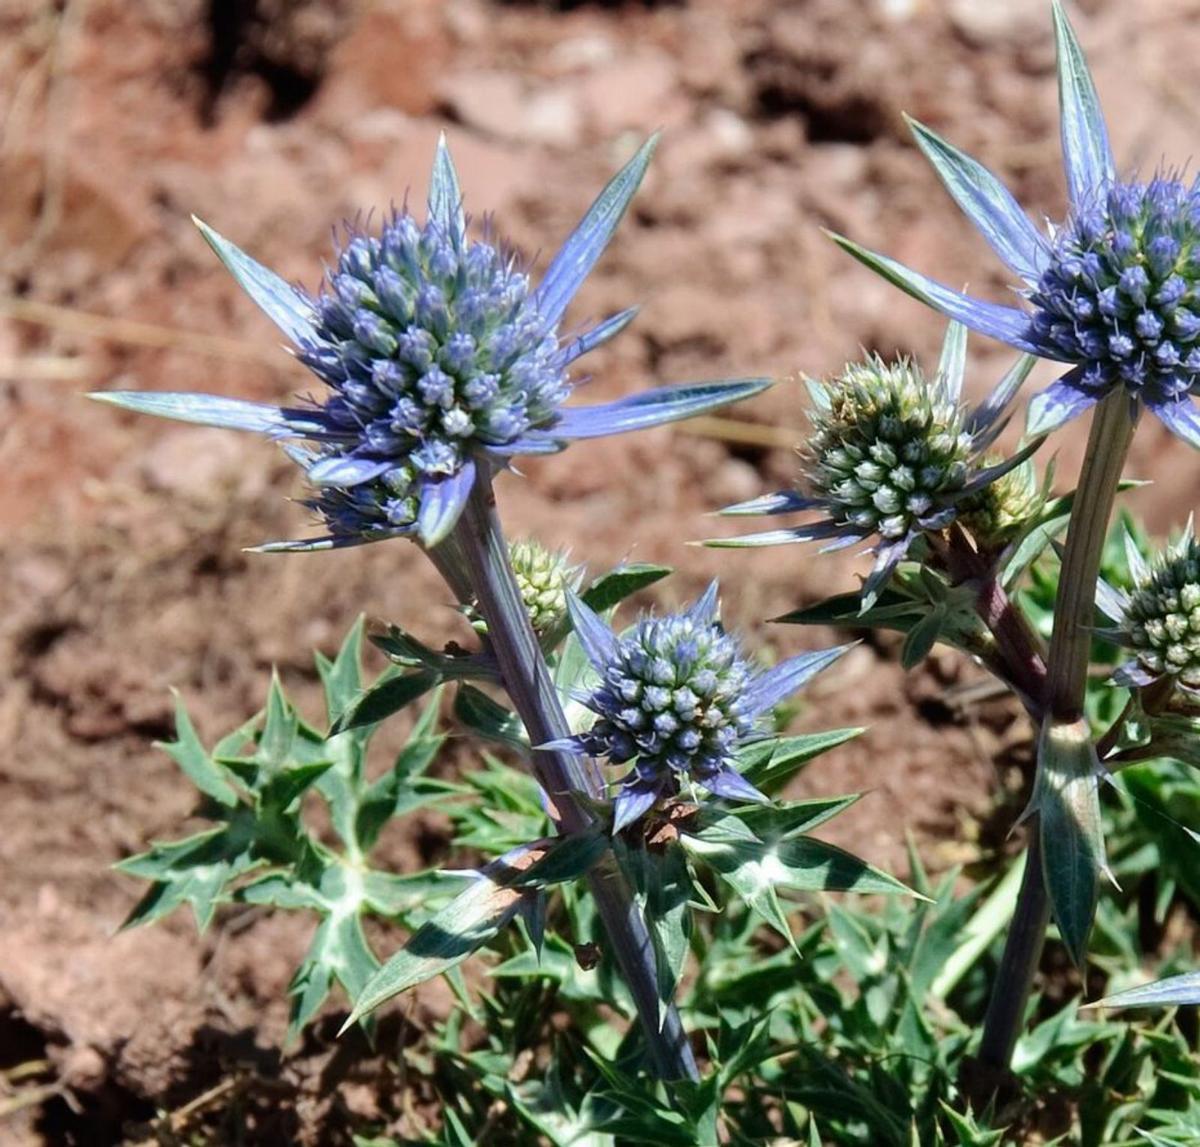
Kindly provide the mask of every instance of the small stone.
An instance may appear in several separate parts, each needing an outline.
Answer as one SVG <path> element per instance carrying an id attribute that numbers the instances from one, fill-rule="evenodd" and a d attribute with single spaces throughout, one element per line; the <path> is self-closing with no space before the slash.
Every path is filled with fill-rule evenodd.
<path id="1" fill-rule="evenodd" d="M 957 32 L 970 43 L 980 47 L 1001 44 L 1019 45 L 1040 36 L 1046 24 L 1045 15 L 1046 5 L 1040 0 L 951 0 L 949 7 L 950 21 Z"/>
<path id="2" fill-rule="evenodd" d="M 631 128 L 645 129 L 671 121 L 671 99 L 676 93 L 676 73 L 672 60 L 660 51 L 642 50 L 615 59 L 612 63 L 596 70 L 585 77 L 579 85 L 584 110 L 596 132 L 604 138 Z"/>

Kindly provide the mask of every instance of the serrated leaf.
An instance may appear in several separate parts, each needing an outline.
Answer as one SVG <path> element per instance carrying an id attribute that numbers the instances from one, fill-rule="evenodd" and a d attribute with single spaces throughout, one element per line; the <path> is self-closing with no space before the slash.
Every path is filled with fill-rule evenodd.
<path id="1" fill-rule="evenodd" d="M 793 839 L 825 823 L 854 804 L 861 798 L 861 794 L 849 794 L 764 805 L 748 805 L 739 807 L 733 814 L 745 824 L 759 841 L 765 844 Z"/>
<path id="2" fill-rule="evenodd" d="M 287 768 L 269 779 L 260 790 L 260 805 L 265 809 L 287 810 L 315 782 L 332 767 L 332 761 L 317 761 Z"/>
<path id="3" fill-rule="evenodd" d="M 251 850 L 251 839 L 246 832 L 223 826 L 176 841 L 157 843 L 147 852 L 127 859 L 114 866 L 120 872 L 154 882 L 121 925 L 127 927 L 151 923 L 162 918 L 184 903 L 191 905 L 199 932 L 203 932 L 211 921 L 218 905 L 226 896 L 226 885 L 257 864 Z"/>
<path id="4" fill-rule="evenodd" d="M 892 628 L 906 633 L 925 613 L 922 603 L 894 589 L 882 590 L 871 609 L 862 612 L 862 597 L 860 593 L 853 593 L 834 595 L 814 605 L 793 611 L 772 620 L 780 623 L 810 625 L 827 625 L 851 628 Z"/>
<path id="5" fill-rule="evenodd" d="M 1131 988 L 1085 1006 L 1092 1009 L 1103 1007 L 1119 1008 L 1163 1006 L 1170 1007 L 1200 1004 L 1200 972 L 1190 972 Z"/>
<path id="6" fill-rule="evenodd" d="M 552 881 L 574 878 L 597 848 L 602 854 L 607 842 L 574 837 L 540 841 L 515 849 L 484 867 L 461 894 L 418 929 L 400 950 L 383 965 L 362 991 L 342 1031 L 401 992 L 455 967 L 494 936 L 517 914 L 524 900 Z"/>
<path id="7" fill-rule="evenodd" d="M 157 742 L 156 746 L 172 757 L 186 775 L 201 792 L 224 806 L 233 807 L 238 803 L 238 795 L 201 743 L 180 696 L 176 690 L 172 690 L 175 706 L 176 741 L 171 743 Z"/>
<path id="8" fill-rule="evenodd" d="M 928 656 L 939 638 L 945 619 L 945 609 L 934 608 L 914 625 L 908 632 L 902 645 L 901 656 L 902 667 L 906 670 L 914 670 Z"/>
<path id="9" fill-rule="evenodd" d="M 323 657 L 318 657 L 317 664 L 325 691 L 328 722 L 332 725 L 357 697 L 362 689 L 361 670 L 361 654 L 365 620 L 361 613 L 345 638 L 334 661 L 330 662 Z"/>
<path id="10" fill-rule="evenodd" d="M 256 762 L 268 775 L 287 766 L 290 761 L 291 751 L 298 729 L 298 719 L 283 691 L 277 673 L 273 672 L 265 714 L 265 721 L 254 758 Z"/>
<path id="11" fill-rule="evenodd" d="M 755 742 L 739 750 L 737 754 L 737 770 L 756 787 L 765 791 L 775 791 L 795 775 L 812 759 L 860 735 L 864 728 L 845 728 Z"/>
<path id="12" fill-rule="evenodd" d="M 386 672 L 371 686 L 357 696 L 340 714 L 331 729 L 331 736 L 376 724 L 394 715 L 435 687 L 439 682 L 438 676 L 425 670 L 404 674 Z"/>
<path id="13" fill-rule="evenodd" d="M 790 838 L 766 842 L 757 840 L 717 841 L 683 833 L 679 842 L 694 857 L 708 864 L 753 909 L 788 939 L 792 938 L 778 900 L 778 889 L 807 892 L 830 891 L 916 895 L 901 882 L 837 847 L 808 837 Z"/>
<path id="14" fill-rule="evenodd" d="M 604 613 L 632 595 L 670 575 L 673 571 L 672 567 L 646 563 L 631 563 L 619 567 L 597 579 L 579 596 L 595 613 Z"/>
<path id="15" fill-rule="evenodd" d="M 660 1026 L 674 997 L 689 950 L 692 920 L 690 903 L 693 898 L 692 880 L 683 850 L 676 845 L 661 851 L 621 848 L 618 854 L 622 867 L 630 877 L 644 902 L 646 920 L 654 940 Z"/>
<path id="16" fill-rule="evenodd" d="M 432 794 L 418 793 L 413 784 L 435 758 L 446 740 L 444 736 L 420 738 L 409 742 L 399 755 L 393 769 L 373 782 L 361 796 L 355 820 L 355 832 L 360 848 L 367 851 L 374 845 L 382 828 L 392 818 L 426 803 L 433 798 Z"/>
<path id="17" fill-rule="evenodd" d="M 1054 918 L 1069 954 L 1076 965 L 1082 968 L 1098 899 L 1099 877 L 1105 863 L 1098 790 L 1100 768 L 1086 719 L 1066 724 L 1047 720 L 1039 740 L 1037 780 L 1029 811 L 1037 813 L 1044 879 Z"/>
<path id="18" fill-rule="evenodd" d="M 470 685 L 462 684 L 457 691 L 454 704 L 454 714 L 466 727 L 484 739 L 528 752 L 529 744 L 523 725 L 515 713 L 496 702 L 486 694 Z"/>

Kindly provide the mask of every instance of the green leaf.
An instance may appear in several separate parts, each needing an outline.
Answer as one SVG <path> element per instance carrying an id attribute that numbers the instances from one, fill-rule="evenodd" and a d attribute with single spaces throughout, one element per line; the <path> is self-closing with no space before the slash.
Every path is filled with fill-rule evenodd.
<path id="1" fill-rule="evenodd" d="M 424 670 L 403 674 L 387 671 L 371 686 L 357 696 L 340 714 L 331 729 L 331 736 L 376 724 L 399 712 L 438 684 L 439 676 Z"/>
<path id="2" fill-rule="evenodd" d="M 693 884 L 684 851 L 674 844 L 661 852 L 620 847 L 618 854 L 621 866 L 630 877 L 642 900 L 655 947 L 660 1024 L 673 1000 L 689 950 L 692 921 L 690 903 L 693 898 Z"/>
<path id="3" fill-rule="evenodd" d="M 604 613 L 635 593 L 644 589 L 673 573 L 672 567 L 645 563 L 631 563 L 619 567 L 595 580 L 581 595 L 582 600 L 595 612 Z"/>
<path id="4" fill-rule="evenodd" d="M 1010 546 L 1000 574 L 1001 584 L 1008 590 L 1012 589 L 1022 575 L 1066 528 L 1070 521 L 1076 494 L 1075 490 L 1067 494 L 1047 502 L 1038 515 L 1028 523 L 1018 542 Z M 1133 479 L 1122 479 L 1118 484 L 1118 492 L 1124 492 L 1146 485 L 1144 481 Z"/>
<path id="5" fill-rule="evenodd" d="M 298 798 L 328 770 L 332 767 L 332 761 L 319 761 L 290 767 L 269 779 L 261 790 L 260 803 L 263 809 L 288 810 Z"/>
<path id="6" fill-rule="evenodd" d="M 959 1147 L 996 1147 L 1004 1141 L 1006 1129 L 994 1130 L 979 1127 L 972 1112 L 959 1113 L 944 1101 L 939 1100 L 939 1105 L 944 1115 L 951 1125 L 958 1138 Z"/>
<path id="7" fill-rule="evenodd" d="M 787 837 L 766 842 L 761 840 L 712 840 L 702 830 L 698 835 L 682 834 L 679 841 L 690 855 L 705 862 L 757 913 L 790 940 L 791 936 L 778 899 L 778 891 L 782 889 L 805 892 L 836 891 L 916 895 L 901 882 L 837 847 L 808 837 Z"/>
<path id="8" fill-rule="evenodd" d="M 907 670 L 915 669 L 930 653 L 937 641 L 946 618 L 944 609 L 934 608 L 908 631 L 902 646 L 901 657 L 902 667 Z"/>
<path id="9" fill-rule="evenodd" d="M 114 866 L 117 870 L 153 883 L 123 923 L 123 928 L 147 924 L 162 918 L 184 903 L 191 905 L 198 930 L 203 932 L 211 922 L 217 906 L 228 898 L 227 889 L 229 883 L 258 864 L 251 847 L 252 837 L 240 824 L 234 827 L 222 826 L 176 841 L 157 843 L 147 852 L 127 859 Z"/>
<path id="10" fill-rule="evenodd" d="M 747 805 L 739 807 L 734 814 L 764 845 L 795 838 L 814 829 L 847 809 L 861 798 L 861 794 L 849 794 L 766 805 Z"/>
<path id="11" fill-rule="evenodd" d="M 411 740 L 400 753 L 392 769 L 372 783 L 362 795 L 355 821 L 355 832 L 360 847 L 367 851 L 374 845 L 382 828 L 392 818 L 427 803 L 433 798 L 431 794 L 418 793 L 414 784 L 436 757 L 445 741 L 444 735 Z"/>
<path id="12" fill-rule="evenodd" d="M 516 915 L 525 900 L 551 881 L 574 878 L 590 864 L 586 858 L 596 855 L 597 839 L 566 837 L 523 846 L 486 865 L 468 887 L 413 934 L 402 948 L 383 965 L 362 990 L 343 1031 L 396 995 L 435 976 L 446 973 L 495 936 Z"/>
<path id="13" fill-rule="evenodd" d="M 795 775 L 812 759 L 860 735 L 865 730 L 860 727 L 833 730 L 756 742 L 737 752 L 737 770 L 759 789 L 769 792 L 776 791 Z"/>
<path id="14" fill-rule="evenodd" d="M 157 742 L 155 746 L 168 753 L 201 792 L 225 806 L 234 807 L 238 802 L 237 794 L 215 762 L 202 745 L 179 694 L 176 690 L 172 690 L 175 703 L 175 719 L 177 740 L 171 743 Z"/>
<path id="15" fill-rule="evenodd" d="M 358 1021 L 401 992 L 448 971 L 494 937 L 515 915 L 524 896 L 532 894 L 482 876 L 413 934 L 401 950 L 391 957 L 367 983 L 356 1000 L 353 1011 L 342 1030 Z"/>
<path id="16" fill-rule="evenodd" d="M 1105 865 L 1098 787 L 1100 769 L 1087 721 L 1083 719 L 1067 724 L 1047 720 L 1039 740 L 1038 767 L 1035 790 L 1027 813 L 1037 812 L 1042 854 L 1043 874 L 1054 917 L 1071 960 L 1082 968 L 1098 899 L 1099 875 Z"/>
<path id="17" fill-rule="evenodd" d="M 469 729 L 484 739 L 495 742 L 523 751 L 529 751 L 529 743 L 520 719 L 511 711 L 493 700 L 486 694 L 470 685 L 462 684 L 457 691 L 454 704 L 454 715 Z"/>
<path id="18" fill-rule="evenodd" d="M 266 709 L 265 722 L 254 757 L 255 762 L 269 774 L 288 766 L 299 723 L 296 714 L 284 694 L 277 673 L 273 671 Z"/>
<path id="19" fill-rule="evenodd" d="M 611 838 L 604 832 L 597 830 L 577 833 L 554 840 L 532 866 L 512 874 L 509 882 L 512 887 L 530 887 L 543 888 L 548 885 L 572 881 L 581 878 L 605 855 L 611 844 Z"/>
<path id="20" fill-rule="evenodd" d="M 325 690 L 328 721 L 332 724 L 351 704 L 362 690 L 361 669 L 361 654 L 364 629 L 364 615 L 360 614 L 344 640 L 335 659 L 332 663 L 322 656 L 317 656 L 317 667 Z"/>
<path id="21" fill-rule="evenodd" d="M 861 611 L 862 599 L 861 593 L 849 593 L 832 596 L 814 605 L 793 611 L 773 619 L 780 623 L 810 625 L 826 625 L 850 628 L 889 628 L 907 632 L 924 614 L 922 603 L 890 587 L 879 594 L 874 605 L 866 611 Z"/>

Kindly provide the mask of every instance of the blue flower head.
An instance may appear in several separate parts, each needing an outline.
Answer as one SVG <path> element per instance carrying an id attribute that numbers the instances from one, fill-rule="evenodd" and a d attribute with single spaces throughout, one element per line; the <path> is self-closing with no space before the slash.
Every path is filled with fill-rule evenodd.
<path id="1" fill-rule="evenodd" d="M 438 144 L 425 220 L 421 224 L 406 210 L 391 213 L 376 233 L 351 229 L 322 290 L 316 297 L 288 284 L 201 223 L 203 235 L 240 284 L 295 344 L 297 357 L 325 384 L 321 398 L 307 405 L 281 408 L 206 395 L 114 392 L 95 396 L 119 406 L 197 423 L 248 430 L 307 443 L 288 448 L 316 491 L 306 504 L 323 518 L 328 536 L 264 548 L 316 549 L 410 535 L 433 547 L 454 527 L 479 472 L 502 468 L 516 455 L 555 452 L 569 442 L 678 420 L 754 393 L 768 385 L 761 379 L 664 387 L 601 406 L 567 407 L 574 361 L 622 330 L 637 312 L 630 307 L 582 333 L 566 336 L 560 328 L 566 308 L 608 243 L 644 175 L 655 145 L 652 138 L 609 183 L 554 259 L 536 288 L 518 258 L 490 236 L 469 238 L 457 176 L 444 139 Z"/>
<path id="2" fill-rule="evenodd" d="M 1128 593 L 1101 582 L 1096 601 L 1113 625 L 1102 634 L 1135 654 L 1133 658 L 1120 666 L 1114 674 L 1114 683 L 1130 688 L 1146 687 L 1168 678 L 1176 687 L 1194 696 L 1200 694 L 1200 547 L 1190 522 L 1182 536 L 1152 563 L 1147 562 L 1127 532 L 1124 546 L 1134 585 Z"/>
<path id="3" fill-rule="evenodd" d="M 786 490 L 727 508 L 722 513 L 735 516 L 813 511 L 823 515 L 814 522 L 740 537 L 710 540 L 710 546 L 733 548 L 764 546 L 819 540 L 827 551 L 864 542 L 877 558 L 862 595 L 866 610 L 921 534 L 943 531 L 959 519 L 971 521 L 980 511 L 980 493 L 1024 462 L 1041 441 L 1036 439 L 1011 458 L 988 466 L 981 459 L 1004 425 L 1007 406 L 1034 363 L 1024 355 L 977 408 L 967 409 L 961 397 L 965 366 L 966 328 L 951 323 L 936 376 L 928 381 L 914 362 L 904 359 L 889 363 L 877 357 L 847 366 L 839 377 L 825 383 L 808 383 L 813 405 L 807 415 L 814 431 L 801 451 L 804 462 L 800 490 Z"/>
<path id="4" fill-rule="evenodd" d="M 1200 415 L 1190 397 L 1200 388 L 1200 182 L 1161 177 L 1147 183 L 1119 182 L 1098 98 L 1082 52 L 1058 0 L 1053 9 L 1057 44 L 1062 147 L 1071 208 L 1064 223 L 1043 237 L 994 175 L 921 124 L 910 121 L 916 142 L 932 163 L 951 194 L 1011 271 L 1021 280 L 1026 309 L 974 299 L 838 236 L 833 237 L 850 253 L 913 296 L 966 325 L 1028 353 L 1071 366 L 1069 371 L 1029 403 L 1030 432 L 1045 433 L 1076 417 L 1115 390 L 1124 390 L 1137 412 L 1144 404 L 1181 438 L 1200 448 Z"/>
<path id="5" fill-rule="evenodd" d="M 736 751 L 742 744 L 764 735 L 763 722 L 769 710 L 842 655 L 849 646 L 800 655 L 769 670 L 758 670 L 743 655 L 737 642 L 719 624 L 716 582 L 687 612 L 660 617 L 644 616 L 631 629 L 619 635 L 573 593 L 568 596 L 571 618 L 582 647 L 600 679 L 596 687 L 578 698 L 597 716 L 590 730 L 547 746 L 583 752 L 620 764 L 633 761 L 634 769 L 623 779 L 615 802 L 614 831 L 618 831 L 648 811 L 661 798 L 679 792 L 681 782 L 690 779 L 718 797 L 741 801 L 767 801 L 736 769 Z"/>

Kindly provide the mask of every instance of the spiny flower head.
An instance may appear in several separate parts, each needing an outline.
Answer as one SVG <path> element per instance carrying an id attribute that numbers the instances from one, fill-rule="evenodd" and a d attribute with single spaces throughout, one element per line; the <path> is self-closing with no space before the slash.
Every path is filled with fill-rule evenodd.
<path id="1" fill-rule="evenodd" d="M 1028 297 L 1034 309 L 1032 326 L 1038 340 L 1057 350 L 1065 360 L 1085 364 L 1078 384 L 1099 393 L 1118 385 L 1155 403 L 1178 402 L 1200 379 L 1200 187 L 1168 179 L 1156 179 L 1147 184 L 1114 184 L 1094 202 L 1081 206 L 1055 238 L 1048 265 Z"/>
<path id="2" fill-rule="evenodd" d="M 826 551 L 865 542 L 877 558 L 863 589 L 863 609 L 867 609 L 920 535 L 947 529 L 977 498 L 981 491 L 1023 462 L 1040 442 L 1035 439 L 1012 458 L 992 465 L 980 465 L 980 457 L 1002 429 L 1008 404 L 1033 365 L 1030 356 L 1022 357 L 981 405 L 970 410 L 961 402 L 966 350 L 966 329 L 958 324 L 950 324 L 937 373 L 930 382 L 909 359 L 888 363 L 876 357 L 846 367 L 842 374 L 828 383 L 810 383 L 812 438 L 802 450 L 801 489 L 783 491 L 726 508 L 722 513 L 735 516 L 815 511 L 825 515 L 816 522 L 744 536 L 708 541 L 711 546 L 739 548 L 821 540 Z"/>
<path id="3" fill-rule="evenodd" d="M 737 641 L 722 629 L 719 621 L 716 583 L 686 612 L 659 617 L 643 616 L 632 628 L 619 635 L 573 593 L 567 598 L 575 632 L 601 681 L 578 699 L 597 715 L 591 729 L 551 746 L 585 752 L 617 763 L 634 762 L 634 770 L 624 779 L 616 800 L 614 832 L 638 818 L 661 798 L 678 792 L 682 781 L 691 780 L 718 796 L 736 800 L 767 800 L 736 769 L 736 749 L 745 742 L 763 734 L 762 723 L 770 709 L 839 657 L 847 647 L 801 655 L 766 671 L 754 667 L 744 656 Z"/>
<path id="4" fill-rule="evenodd" d="M 455 169 L 443 139 L 436 154 L 426 217 L 421 223 L 406 209 L 390 214 L 376 233 L 352 227 L 318 296 L 291 286 L 201 223 L 204 236 L 237 280 L 295 344 L 298 358 L 324 383 L 325 391 L 306 405 L 281 408 L 206 395 L 114 392 L 95 396 L 120 406 L 198 423 L 248 430 L 308 443 L 288 450 L 317 490 L 306 503 L 324 519 L 328 533 L 321 539 L 273 544 L 265 549 L 317 549 L 411 535 L 430 548 L 452 531 L 479 476 L 488 480 L 516 455 L 556 452 L 569 442 L 661 424 L 715 408 L 765 388 L 765 379 L 668 386 L 593 407 L 567 407 L 573 362 L 623 329 L 637 313 L 632 307 L 581 333 L 565 334 L 561 326 L 566 308 L 610 240 L 649 164 L 655 140 L 648 141 L 605 188 L 534 287 L 525 266 L 486 230 L 482 238 L 470 238 Z"/>
<path id="5" fill-rule="evenodd" d="M 1145 686 L 1167 677 L 1188 691 L 1200 692 L 1200 546 L 1189 523 L 1188 531 L 1153 562 L 1147 564 L 1130 536 L 1126 535 L 1126 556 L 1133 576 L 1133 587 L 1127 594 L 1102 583 L 1098 597 L 1102 610 L 1117 624 L 1104 633 L 1135 653 L 1134 659 L 1120 666 L 1113 680 L 1130 687 Z"/>
<path id="6" fill-rule="evenodd" d="M 935 167 L 948 190 L 1000 258 L 1020 280 L 1028 308 L 1000 305 L 970 297 L 839 236 L 833 237 L 848 252 L 911 295 L 956 320 L 1028 353 L 1071 366 L 1065 375 L 1029 402 L 1029 433 L 1045 433 L 1078 416 L 1110 393 L 1123 390 L 1137 411 L 1146 406 L 1174 433 L 1200 448 L 1200 414 L 1191 398 L 1200 374 L 1200 184 L 1159 177 L 1144 183 L 1118 181 L 1106 126 L 1085 58 L 1059 1 L 1053 7 L 1057 51 L 1062 150 L 1070 204 L 1065 223 L 1043 236 L 994 174 L 921 124 L 910 121 L 916 142 Z"/>
<path id="7" fill-rule="evenodd" d="M 362 458 L 362 473 L 393 466 L 402 457 L 421 475 L 453 474 L 462 468 L 472 443 L 506 447 L 532 431 L 552 426 L 570 387 L 555 331 L 544 323 L 532 298 L 529 278 L 514 258 L 487 241 L 468 242 L 460 232 L 431 217 L 422 227 L 406 211 L 386 221 L 378 237 L 356 233 L 342 250 L 325 292 L 316 300 L 319 341 L 302 348 L 299 357 L 334 390 L 323 409 L 332 428 L 343 429 L 353 446 L 351 453 L 332 451 L 330 466 L 347 467 L 349 457 Z"/>
<path id="8" fill-rule="evenodd" d="M 966 486 L 973 452 L 972 437 L 965 428 L 965 411 L 943 388 L 928 384 L 915 364 L 905 358 L 890 364 L 875 357 L 846 367 L 842 375 L 824 388 L 824 401 L 818 401 L 810 416 L 814 433 L 801 455 L 805 458 L 804 478 L 814 497 L 823 498 L 834 522 L 889 539 L 902 538 L 914 529 L 940 528 L 953 513 L 952 504 Z"/>

